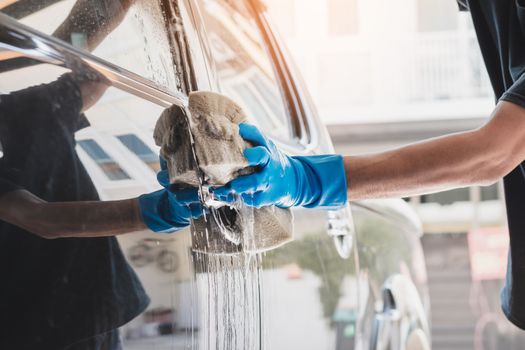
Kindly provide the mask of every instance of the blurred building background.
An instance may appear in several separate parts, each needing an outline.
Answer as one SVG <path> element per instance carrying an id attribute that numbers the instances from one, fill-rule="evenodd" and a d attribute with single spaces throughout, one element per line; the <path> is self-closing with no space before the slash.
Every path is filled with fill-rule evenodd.
<path id="1" fill-rule="evenodd" d="M 272 20 L 277 26 L 309 87 L 321 117 L 328 126 L 337 152 L 345 154 L 360 154 L 388 149 L 431 137 L 476 128 L 488 119 L 494 106 L 494 98 L 468 13 L 460 13 L 455 0 L 266 0 Z M 434 350 L 493 349 L 521 349 L 525 339 L 523 333 L 504 319 L 499 306 L 499 293 L 505 274 L 508 243 L 502 183 L 497 183 L 491 186 L 464 188 L 434 194 L 408 198 L 423 221 L 425 233 L 423 243 L 425 248 L 432 302 L 433 346 Z"/>

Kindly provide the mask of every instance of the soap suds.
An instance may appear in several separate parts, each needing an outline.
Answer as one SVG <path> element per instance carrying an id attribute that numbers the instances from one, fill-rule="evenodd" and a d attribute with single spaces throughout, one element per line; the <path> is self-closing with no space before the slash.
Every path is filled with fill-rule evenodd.
<path id="1" fill-rule="evenodd" d="M 218 186 L 223 185 L 235 178 L 241 170 L 245 173 L 250 170 L 243 154 L 244 149 L 250 146 L 240 137 L 238 124 L 245 121 L 245 115 L 241 108 L 226 96 L 210 92 L 194 92 L 189 95 L 188 117 L 179 107 L 174 106 L 165 110 L 157 122 L 154 134 L 155 141 L 161 148 L 161 154 L 167 161 L 171 184 L 186 186 Z M 193 220 L 192 227 L 192 246 L 195 251 L 217 254 L 235 254 L 243 252 L 259 252 L 275 248 L 291 240 L 293 232 L 293 218 L 290 210 L 273 207 L 255 209 L 244 205 L 238 200 L 234 206 L 210 207 L 206 208 L 204 218 Z M 200 171 L 196 166 L 193 156 L 198 160 Z"/>
<path id="2" fill-rule="evenodd" d="M 165 110 L 158 121 L 154 133 L 155 141 L 161 148 L 161 155 L 166 159 L 171 183 L 176 186 L 190 186 L 199 187 L 202 202 L 206 203 L 203 218 L 192 220 L 191 229 L 192 248 L 191 259 L 196 278 L 192 281 L 192 315 L 197 331 L 192 333 L 191 347 L 208 350 L 265 349 L 265 338 L 267 334 L 265 322 L 261 252 L 276 248 L 292 240 L 293 228 L 293 218 L 291 210 L 274 207 L 255 208 L 246 206 L 238 199 L 232 206 L 214 201 L 207 188 L 225 184 L 238 176 L 240 172 L 244 174 L 252 172 L 243 154 L 244 149 L 250 146 L 240 137 L 238 124 L 245 120 L 243 110 L 226 96 L 207 92 L 190 93 L 188 112 L 174 106 Z"/>

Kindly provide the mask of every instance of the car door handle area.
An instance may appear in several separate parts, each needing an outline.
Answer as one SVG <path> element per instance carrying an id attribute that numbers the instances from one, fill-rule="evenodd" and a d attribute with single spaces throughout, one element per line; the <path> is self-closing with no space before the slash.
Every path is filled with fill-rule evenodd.
<path id="1" fill-rule="evenodd" d="M 346 259 L 350 257 L 353 246 L 353 241 L 355 230 L 354 222 L 350 208 L 348 207 L 338 210 L 328 211 L 328 223 L 327 232 L 333 239 L 335 247 L 341 258 Z"/>
<path id="2" fill-rule="evenodd" d="M 397 274 L 390 277 L 383 286 L 382 291 L 383 306 L 382 311 L 377 313 L 374 320 L 370 345 L 370 350 L 430 350 L 430 343 L 428 338 L 429 330 L 427 321 L 422 310 L 422 305 L 419 299 L 418 293 L 416 288 L 410 279 L 405 276 Z"/>

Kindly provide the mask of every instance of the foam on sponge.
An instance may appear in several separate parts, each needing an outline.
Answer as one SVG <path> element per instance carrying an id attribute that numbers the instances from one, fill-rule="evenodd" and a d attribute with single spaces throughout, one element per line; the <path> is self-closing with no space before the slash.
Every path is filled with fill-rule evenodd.
<path id="1" fill-rule="evenodd" d="M 224 185 L 236 177 L 255 171 L 249 168 L 242 151 L 249 146 L 240 136 L 238 124 L 246 120 L 243 110 L 228 97 L 213 92 L 192 92 L 189 97 L 189 104 L 186 112 L 177 106 L 172 106 L 163 112 L 156 124 L 154 136 L 157 145 L 161 147 L 161 155 L 166 159 L 171 183 L 175 185 L 199 186 L 199 175 L 203 176 L 206 185 L 217 186 Z M 208 253 L 229 254 L 244 252 L 259 252 L 275 248 L 291 240 L 293 236 L 293 217 L 290 210 L 273 207 L 266 207 L 259 209 L 243 206 L 230 207 L 224 206 L 217 209 L 211 208 L 210 215 L 192 222 L 192 245 L 194 250 Z M 200 175 L 194 160 L 196 156 L 200 169 Z M 193 137 L 195 157 L 191 145 L 191 137 Z"/>

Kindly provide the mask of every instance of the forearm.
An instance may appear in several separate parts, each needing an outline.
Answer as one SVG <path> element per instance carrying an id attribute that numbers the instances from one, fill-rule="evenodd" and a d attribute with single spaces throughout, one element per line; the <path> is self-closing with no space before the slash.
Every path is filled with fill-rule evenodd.
<path id="1" fill-rule="evenodd" d="M 117 201 L 84 202 L 66 203 L 47 203 L 41 206 L 41 212 L 38 218 L 40 222 L 37 227 L 46 227 L 46 232 L 47 238 L 75 237 L 100 237 L 113 236 L 147 229 L 141 218 L 138 205 L 138 200 L 135 198 Z"/>
<path id="2" fill-rule="evenodd" d="M 477 180 L 478 171 L 472 171 L 479 166 L 475 156 L 476 150 L 469 140 L 475 137 L 470 133 L 453 135 L 408 146 L 387 152 L 365 156 L 349 156 L 344 159 L 348 188 L 348 199 L 353 200 L 376 198 L 401 197 L 433 192 L 454 187 L 461 187 L 483 182 L 482 178 Z M 466 144 L 471 146 L 459 152 L 454 152 L 454 148 L 458 150 Z"/>
<path id="3" fill-rule="evenodd" d="M 366 156 L 351 156 L 345 158 L 345 168 L 347 176 L 348 196 L 349 200 L 357 200 L 371 198 L 401 197 L 434 192 L 446 189 L 476 185 L 484 185 L 494 182 L 509 172 L 524 159 L 521 143 L 524 138 L 523 129 L 525 118 L 525 109 L 509 103 L 501 103 L 495 111 L 492 120 L 484 126 L 476 130 L 450 135 L 418 143 L 387 152 Z"/>
<path id="4" fill-rule="evenodd" d="M 69 15 L 53 34 L 55 36 L 67 42 L 71 42 L 71 33 L 77 33 L 85 34 L 89 51 L 93 50 L 101 43 L 103 39 L 119 25 L 133 2 L 133 0 L 78 0 L 73 7 Z"/>
<path id="5" fill-rule="evenodd" d="M 4 220 L 45 238 L 82 237 L 100 237 L 113 236 L 147 229 L 142 220 L 139 209 L 137 199 L 132 199 L 117 201 L 65 202 L 50 203 L 42 200 L 26 191 L 17 191 L 5 195 L 0 202 L 0 219 Z M 9 203 L 8 207 L 2 203 Z"/>

